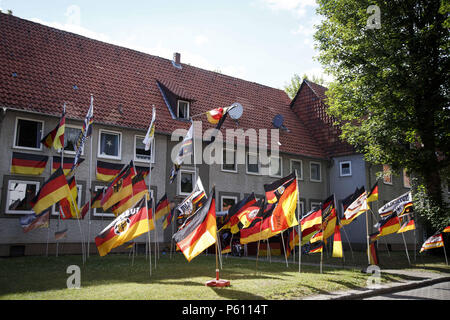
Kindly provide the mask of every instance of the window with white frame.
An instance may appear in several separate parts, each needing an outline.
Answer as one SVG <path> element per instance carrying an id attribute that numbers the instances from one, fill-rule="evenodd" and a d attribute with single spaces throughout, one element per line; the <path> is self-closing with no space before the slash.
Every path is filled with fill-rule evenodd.
<path id="1" fill-rule="evenodd" d="M 269 175 L 275 177 L 281 177 L 282 175 L 282 157 L 270 156 L 270 160 Z"/>
<path id="2" fill-rule="evenodd" d="M 82 186 L 81 184 L 77 184 L 77 196 L 74 200 L 80 210 L 81 210 L 82 202 L 81 204 L 82 194 Z M 58 215 L 59 213 L 59 203 L 54 204 L 52 210 L 52 215 Z M 69 201 L 71 201 L 71 200 L 69 197 Z"/>
<path id="3" fill-rule="evenodd" d="M 321 202 L 311 202 L 311 210 L 316 210 L 321 208 L 322 204 Z"/>
<path id="4" fill-rule="evenodd" d="M 38 181 L 31 181 L 11 179 L 8 182 L 5 213 L 10 214 L 29 214 L 33 213 L 31 201 L 35 196 L 39 190 L 40 184 Z"/>
<path id="5" fill-rule="evenodd" d="M 236 173 L 237 171 L 236 157 L 236 153 L 235 150 L 229 149 L 223 149 L 222 167 L 222 171 L 228 172 L 232 172 Z"/>
<path id="6" fill-rule="evenodd" d="M 298 180 L 302 180 L 303 179 L 303 175 L 302 162 L 301 160 L 295 160 L 291 159 L 290 162 L 290 172 L 295 172 L 296 169 L 297 173 L 297 178 Z"/>
<path id="7" fill-rule="evenodd" d="M 153 153 L 154 147 L 155 142 L 153 141 L 149 150 L 147 152 L 145 149 L 145 145 L 143 141 L 145 137 L 143 136 L 136 135 L 134 141 L 135 152 L 134 153 L 134 161 L 144 162 L 149 163 L 150 161 L 154 163 Z"/>
<path id="8" fill-rule="evenodd" d="M 226 211 L 238 202 L 238 200 L 237 196 L 226 196 L 224 195 L 220 197 L 220 210 L 222 211 Z"/>
<path id="9" fill-rule="evenodd" d="M 65 127 L 64 138 L 64 152 L 70 154 L 75 154 L 76 152 L 76 143 L 81 132 L 81 127 L 74 126 L 72 125 L 67 125 L 66 123 Z M 84 145 L 81 151 L 82 156 L 84 153 Z"/>
<path id="10" fill-rule="evenodd" d="M 260 165 L 258 159 L 258 155 L 255 153 L 251 153 L 247 152 L 246 157 L 246 173 L 249 174 L 259 174 L 260 170 Z"/>
<path id="11" fill-rule="evenodd" d="M 17 117 L 15 125 L 14 142 L 13 146 L 16 148 L 26 149 L 33 150 L 42 150 L 41 141 L 43 137 L 44 123 L 45 122 L 31 119 Z"/>
<path id="12" fill-rule="evenodd" d="M 321 163 L 317 162 L 310 162 L 310 181 L 316 182 L 320 182 L 321 180 Z"/>
<path id="13" fill-rule="evenodd" d="M 340 175 L 341 177 L 350 176 L 352 175 L 351 161 L 340 161 L 339 164 L 340 171 Z"/>
<path id="14" fill-rule="evenodd" d="M 180 169 L 179 173 L 178 174 L 178 184 L 177 188 L 178 190 L 177 194 L 180 195 L 188 195 L 193 191 L 196 182 L 195 171 L 193 170 Z"/>
<path id="15" fill-rule="evenodd" d="M 103 158 L 121 160 L 121 144 L 122 136 L 120 132 L 109 131 L 100 129 L 99 134 L 98 157 Z"/>
<path id="16" fill-rule="evenodd" d="M 177 103 L 177 117 L 181 119 L 189 119 L 190 117 L 190 109 L 189 111 L 190 104 L 188 101 L 180 100 L 178 100 Z"/>

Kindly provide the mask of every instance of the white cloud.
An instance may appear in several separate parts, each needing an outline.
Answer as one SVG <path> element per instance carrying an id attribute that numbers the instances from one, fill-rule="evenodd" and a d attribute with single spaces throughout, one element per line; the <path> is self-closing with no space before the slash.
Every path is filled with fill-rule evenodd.
<path id="1" fill-rule="evenodd" d="M 197 45 L 201 45 L 205 44 L 208 40 L 208 38 L 206 36 L 202 35 L 197 35 L 194 40 Z"/>
<path id="2" fill-rule="evenodd" d="M 298 17 L 303 17 L 305 14 L 308 7 L 317 7 L 316 0 L 261 0 L 264 5 L 275 11 L 283 10 L 292 12 Z"/>

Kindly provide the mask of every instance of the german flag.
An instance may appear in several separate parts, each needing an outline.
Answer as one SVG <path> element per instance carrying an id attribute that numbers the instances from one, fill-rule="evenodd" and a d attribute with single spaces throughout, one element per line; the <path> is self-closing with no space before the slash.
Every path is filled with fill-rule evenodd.
<path id="1" fill-rule="evenodd" d="M 301 244 L 302 246 L 308 243 L 313 237 L 320 229 L 321 225 L 315 225 L 315 226 L 308 228 L 302 231 Z"/>
<path id="2" fill-rule="evenodd" d="M 42 144 L 48 148 L 52 147 L 57 150 L 62 148 L 64 147 L 64 143 L 65 121 L 65 107 L 64 107 L 62 115 L 58 124 L 55 128 L 44 137 L 41 141 Z"/>
<path id="3" fill-rule="evenodd" d="M 321 230 L 319 230 L 315 232 L 310 238 L 309 242 L 311 243 L 315 243 L 319 241 L 323 241 L 323 231 Z"/>
<path id="4" fill-rule="evenodd" d="M 71 196 L 68 197 L 63 199 L 59 202 L 59 209 L 62 220 L 67 219 L 76 218 L 80 216 L 80 210 L 78 207 L 77 201 L 78 193 L 75 177 L 73 177 L 68 180 L 69 189 L 70 189 Z"/>
<path id="5" fill-rule="evenodd" d="M 224 109 L 221 107 L 217 108 L 216 108 L 207 112 L 206 111 L 207 118 L 209 123 L 213 124 L 217 124 L 220 120 L 224 114 Z"/>
<path id="6" fill-rule="evenodd" d="M 64 157 L 63 162 L 63 170 L 65 175 L 67 176 L 71 171 L 71 169 L 74 163 L 74 158 L 66 157 Z M 52 173 L 56 171 L 61 165 L 61 157 L 59 156 L 53 156 L 52 159 Z M 85 159 L 79 158 L 77 163 L 75 167 L 78 167 L 84 160 Z"/>
<path id="7" fill-rule="evenodd" d="M 322 252 L 323 248 L 323 241 L 320 241 L 310 244 L 308 249 L 307 254 L 320 253 Z"/>
<path id="8" fill-rule="evenodd" d="M 41 175 L 45 168 L 48 161 L 48 156 L 13 152 L 12 154 L 11 169 L 11 173 L 14 174 L 37 175 Z"/>
<path id="9" fill-rule="evenodd" d="M 163 222 L 163 230 L 165 230 L 171 223 L 173 219 L 173 210 L 171 210 L 169 214 L 166 217 Z"/>
<path id="10" fill-rule="evenodd" d="M 297 182 L 295 173 L 291 173 L 290 175 L 272 183 L 264 186 L 266 197 L 269 203 L 275 203 L 277 204 L 273 211 L 271 219 L 271 226 L 272 232 L 278 232 L 294 226 L 299 225 L 295 215 L 297 206 L 298 194 Z"/>
<path id="11" fill-rule="evenodd" d="M 111 163 L 97 160 L 96 175 L 96 179 L 102 181 L 107 182 L 111 182 L 121 171 L 124 166 L 123 164 Z"/>
<path id="12" fill-rule="evenodd" d="M 442 234 L 438 232 L 426 240 L 423 244 L 419 252 L 420 253 L 422 253 L 424 251 L 435 248 L 443 247 L 444 245 Z"/>
<path id="13" fill-rule="evenodd" d="M 378 237 L 379 237 L 395 233 L 400 229 L 400 221 L 396 213 L 395 212 L 390 215 L 381 219 L 374 227 L 379 230 L 378 231 Z"/>
<path id="14" fill-rule="evenodd" d="M 224 224 L 219 231 L 226 229 L 230 229 L 233 234 L 237 233 L 239 230 L 238 224 L 241 216 L 245 214 L 245 210 L 247 209 L 256 203 L 256 199 L 254 193 L 252 193 L 228 209 L 228 212 L 225 219 Z"/>
<path id="15" fill-rule="evenodd" d="M 223 248 L 221 252 L 222 254 L 231 253 L 231 245 L 227 245 L 227 246 Z"/>
<path id="16" fill-rule="evenodd" d="M 101 205 L 102 196 L 103 198 L 104 189 L 101 189 L 97 190 L 91 199 L 91 208 L 99 208 L 103 207 Z"/>
<path id="17" fill-rule="evenodd" d="M 269 203 L 264 210 L 261 210 L 252 222 L 247 228 L 240 230 L 240 243 L 245 244 L 256 241 L 260 240 L 264 240 L 269 238 L 280 233 L 280 231 L 272 232 L 270 220 L 274 209 L 275 205 Z"/>
<path id="18" fill-rule="evenodd" d="M 165 215 L 170 213 L 170 204 L 167 197 L 167 194 L 164 194 L 164 195 L 159 201 L 155 209 L 155 220 L 157 221 L 165 216 Z"/>
<path id="19" fill-rule="evenodd" d="M 63 172 L 61 168 L 57 169 L 43 185 L 35 197 L 32 201 L 33 205 L 33 209 L 37 215 L 54 204 L 65 198 L 70 197 L 70 191 L 69 186 Z"/>
<path id="20" fill-rule="evenodd" d="M 337 223 L 337 216 L 334 201 L 334 195 L 332 195 L 326 199 L 323 204 L 321 209 L 322 213 L 322 222 L 323 240 L 326 242 L 327 239 L 333 234 L 335 230 L 335 226 Z"/>
<path id="21" fill-rule="evenodd" d="M 173 236 L 174 241 L 176 242 L 177 246 L 183 253 L 186 258 L 189 262 L 198 255 L 217 241 L 216 209 L 215 200 L 215 189 L 214 187 L 205 205 L 199 209 L 192 215 L 187 218 L 183 226 Z"/>
<path id="22" fill-rule="evenodd" d="M 320 209 L 316 210 L 312 210 L 305 215 L 305 216 L 301 218 L 301 225 L 302 237 L 303 235 L 303 231 L 312 227 L 316 226 L 320 227 L 322 223 L 322 211 L 323 210 Z"/>
<path id="23" fill-rule="evenodd" d="M 133 206 L 137 202 L 146 195 L 149 196 L 148 188 L 142 175 L 143 174 L 139 174 L 132 178 L 132 193 L 113 206 L 112 209 L 113 213 L 117 216 Z"/>
<path id="24" fill-rule="evenodd" d="M 332 257 L 341 258 L 343 257 L 343 250 L 340 231 L 340 227 L 337 223 L 335 226 L 335 228 L 333 240 L 333 248 Z"/>
<path id="25" fill-rule="evenodd" d="M 135 166 L 136 172 L 137 174 L 141 174 L 144 178 L 150 173 L 150 169 L 149 167 Z M 152 169 L 154 168 L 153 166 Z"/>
<path id="26" fill-rule="evenodd" d="M 408 218 L 404 219 L 403 223 L 400 228 L 397 232 L 397 233 L 401 233 L 406 232 L 411 230 L 415 230 L 415 224 L 414 219 L 413 219 L 408 216 L 406 217 Z"/>
<path id="27" fill-rule="evenodd" d="M 149 231 L 154 229 L 154 223 L 152 218 L 151 220 L 151 209 L 148 209 L 145 198 L 143 198 L 134 206 L 120 215 L 113 221 L 102 231 L 96 236 L 95 241 L 100 256 L 104 256 L 109 253 L 112 249 L 132 240 L 141 235 Z"/>
<path id="28" fill-rule="evenodd" d="M 379 263 L 377 248 L 377 244 L 378 232 L 377 232 L 370 235 L 369 246 L 368 251 L 369 249 L 369 261 L 371 265 L 378 265 Z"/>
<path id="29" fill-rule="evenodd" d="M 341 225 L 344 226 L 350 223 L 360 215 L 368 210 L 369 208 L 367 204 L 367 194 L 363 186 L 362 188 L 357 188 L 353 195 L 344 199 L 343 203 L 344 211 L 344 215 L 340 222 Z"/>
<path id="30" fill-rule="evenodd" d="M 378 200 L 378 180 L 373 187 L 371 189 L 367 196 L 367 202 L 372 202 Z"/>
<path id="31" fill-rule="evenodd" d="M 296 229 L 297 228 L 292 228 L 290 232 L 289 232 L 287 248 L 288 248 L 287 253 L 286 253 L 288 258 L 289 257 L 291 253 L 291 251 L 296 247 L 294 246 L 298 246 L 299 242 L 299 235 Z"/>
<path id="32" fill-rule="evenodd" d="M 131 161 L 130 164 L 124 167 L 114 180 L 108 185 L 101 201 L 102 208 L 106 211 L 110 208 L 115 204 L 126 198 L 132 194 L 132 179 L 135 175 L 134 165 Z"/>
<path id="33" fill-rule="evenodd" d="M 447 233 L 450 232 L 450 225 L 446 227 L 445 227 L 443 231 L 441 231 Z"/>
<path id="34" fill-rule="evenodd" d="M 251 201 L 252 205 L 246 207 L 236 214 L 237 218 L 239 219 L 237 225 L 232 225 L 231 227 L 231 231 L 233 234 L 239 232 L 239 230 L 243 229 L 249 226 L 254 219 L 262 214 L 262 210 L 264 210 L 265 204 L 265 199 L 261 199 L 256 202 Z"/>

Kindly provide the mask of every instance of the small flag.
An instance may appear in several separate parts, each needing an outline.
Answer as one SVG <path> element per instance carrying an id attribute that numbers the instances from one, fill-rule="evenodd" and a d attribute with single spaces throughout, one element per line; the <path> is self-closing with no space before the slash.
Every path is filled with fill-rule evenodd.
<path id="1" fill-rule="evenodd" d="M 411 230 L 415 230 L 415 224 L 414 220 L 408 217 L 407 219 L 403 219 L 405 220 L 402 225 L 400 229 L 396 232 L 398 233 L 401 233 L 406 232 Z"/>
<path id="2" fill-rule="evenodd" d="M 164 195 L 159 201 L 155 209 L 155 220 L 158 221 L 159 219 L 164 217 L 165 215 L 170 213 L 170 205 L 167 196 L 167 194 L 164 194 Z"/>
<path id="3" fill-rule="evenodd" d="M 289 257 L 291 253 L 291 251 L 296 247 L 294 246 L 298 246 L 299 240 L 299 235 L 296 229 L 297 228 L 292 228 L 290 232 L 289 233 L 287 247 L 287 257 Z"/>
<path id="4" fill-rule="evenodd" d="M 380 220 L 374 227 L 374 228 L 378 230 L 378 237 L 379 237 L 395 233 L 400 229 L 400 222 L 399 218 L 395 212 L 394 212 L 390 215 L 385 217 Z"/>
<path id="5" fill-rule="evenodd" d="M 178 173 L 179 169 L 183 163 L 185 158 L 191 155 L 193 151 L 193 133 L 194 125 L 193 122 L 187 133 L 181 144 L 181 146 L 177 156 L 174 162 L 169 180 L 172 184 L 174 180 Z"/>
<path id="6" fill-rule="evenodd" d="M 61 168 L 57 169 L 43 185 L 35 197 L 32 201 L 33 205 L 33 209 L 37 215 L 46 209 L 50 207 L 54 204 L 65 198 L 70 197 L 70 189 L 65 176 Z"/>
<path id="7" fill-rule="evenodd" d="M 196 184 L 193 191 L 177 206 L 178 214 L 178 218 L 183 218 L 187 217 L 191 215 L 199 209 L 207 200 L 205 191 L 202 183 L 200 177 L 198 177 Z"/>
<path id="8" fill-rule="evenodd" d="M 424 251 L 435 248 L 443 247 L 444 245 L 442 234 L 443 233 L 436 233 L 425 241 L 422 246 L 419 253 L 421 253 Z"/>
<path id="9" fill-rule="evenodd" d="M 104 256 L 109 253 L 112 249 L 132 240 L 144 233 L 154 229 L 154 222 L 151 216 L 151 209 L 148 208 L 146 204 L 145 198 L 143 198 L 133 207 L 127 210 L 110 223 L 107 227 L 96 236 L 95 241 L 100 256 Z"/>
<path id="10" fill-rule="evenodd" d="M 323 248 L 323 241 L 318 241 L 314 243 L 311 243 L 307 249 L 307 254 L 320 253 L 322 252 Z"/>
<path id="11" fill-rule="evenodd" d="M 443 232 L 448 233 L 446 232 L 450 232 L 450 225 L 446 227 L 445 227 L 443 231 Z"/>
<path id="12" fill-rule="evenodd" d="M 322 223 L 323 239 L 326 244 L 326 240 L 335 232 L 335 226 L 337 221 L 337 217 L 335 205 L 334 200 L 334 194 L 333 194 L 325 200 L 323 204 L 321 209 L 322 213 Z"/>
<path id="13" fill-rule="evenodd" d="M 317 226 L 320 230 L 320 227 L 322 223 L 322 212 L 321 208 L 320 208 L 316 210 L 314 209 L 309 212 L 303 217 L 301 219 L 301 225 L 302 237 L 303 235 L 303 231 L 312 227 Z"/>
<path id="14" fill-rule="evenodd" d="M 153 107 L 152 112 L 152 119 L 149 127 L 145 137 L 143 141 L 143 143 L 145 146 L 145 151 L 149 151 L 151 146 L 151 144 L 154 138 L 155 126 L 155 122 L 156 114 L 155 107 Z"/>
<path id="15" fill-rule="evenodd" d="M 369 261 L 371 265 L 377 265 L 379 264 L 379 260 L 378 255 L 377 246 L 378 232 L 375 232 L 369 236 Z"/>
<path id="16" fill-rule="evenodd" d="M 248 227 L 240 230 L 240 243 L 245 244 L 256 241 L 260 240 L 264 240 L 269 238 L 280 233 L 280 231 L 272 232 L 271 227 L 271 218 L 275 205 L 269 203 L 263 210 L 259 212 Z"/>
<path id="17" fill-rule="evenodd" d="M 372 202 L 378 200 L 378 180 L 373 187 L 371 189 L 367 196 L 367 202 Z"/>
<path id="18" fill-rule="evenodd" d="M 107 187 L 101 201 L 101 205 L 104 211 L 106 211 L 114 205 L 132 194 L 132 179 L 135 175 L 133 161 L 131 161 L 129 165 L 124 166 L 122 170 Z"/>
<path id="19" fill-rule="evenodd" d="M 335 230 L 333 240 L 333 248 L 332 257 L 341 258 L 343 257 L 343 250 L 340 231 L 340 227 L 337 223 L 335 226 Z"/>
<path id="20" fill-rule="evenodd" d="M 367 193 L 364 189 L 364 187 L 360 187 L 362 188 L 356 190 L 351 199 L 351 203 L 345 208 L 343 220 L 341 218 L 341 225 L 344 226 L 350 223 L 360 215 L 370 209 L 367 204 Z M 345 207 L 345 203 L 344 206 Z"/>
<path id="21" fill-rule="evenodd" d="M 252 223 L 254 219 L 262 215 L 265 207 L 265 199 L 262 198 L 253 204 L 250 205 L 243 208 L 234 215 L 236 216 L 231 217 L 230 221 L 231 225 L 230 230 L 232 234 L 239 232 L 239 230 L 246 228 Z M 238 218 L 238 224 L 233 224 L 235 219 L 234 217 Z M 256 201 L 256 198 L 252 198 L 250 202 L 251 204 L 254 200 Z"/>
<path id="22" fill-rule="evenodd" d="M 123 164 L 105 162 L 103 161 L 97 160 L 96 173 L 96 179 L 102 181 L 107 182 L 111 182 L 120 172 L 124 166 Z"/>
<path id="23" fill-rule="evenodd" d="M 20 224 L 22 228 L 24 233 L 26 233 L 32 230 L 39 228 L 46 227 L 48 228 L 49 219 L 51 208 L 50 208 L 38 215 L 34 214 L 36 213 L 26 215 L 20 218 Z"/>
<path id="24" fill-rule="evenodd" d="M 209 122 L 212 124 L 217 124 L 220 120 L 224 114 L 224 109 L 220 107 L 209 111 L 205 114 L 207 114 L 208 123 Z"/>
<path id="25" fill-rule="evenodd" d="M 378 210 L 379 216 L 384 217 L 389 215 L 394 212 L 397 216 L 404 214 L 407 209 L 408 208 L 412 207 L 413 203 L 411 192 L 410 191 L 392 200 L 383 206 Z"/>
<path id="26" fill-rule="evenodd" d="M 223 254 L 230 253 L 231 253 L 231 246 L 230 244 L 228 245 L 222 249 L 221 253 Z"/>
<path id="27" fill-rule="evenodd" d="M 224 224 L 221 229 L 230 229 L 233 234 L 238 233 L 239 229 L 238 223 L 241 222 L 243 226 L 241 227 L 246 227 L 251 222 L 246 217 L 254 210 L 253 206 L 256 202 L 256 199 L 254 193 L 252 193 L 231 207 L 228 211 Z"/>
<path id="28" fill-rule="evenodd" d="M 65 229 L 60 231 L 56 231 L 55 234 L 55 240 L 60 240 L 66 237 L 67 235 L 68 228 L 67 230 L 67 228 Z"/>
<path id="29" fill-rule="evenodd" d="M 74 158 L 68 157 L 64 157 L 63 162 L 64 162 L 63 167 L 64 174 L 67 176 L 71 171 L 72 166 L 74 162 Z M 54 173 L 61 165 L 61 157 L 59 156 L 53 156 L 52 159 L 52 171 L 50 172 Z M 77 167 L 85 160 L 81 158 L 79 158 L 77 163 L 76 166 Z"/>
<path id="30" fill-rule="evenodd" d="M 166 217 L 163 222 L 163 230 L 164 230 L 172 223 L 173 219 L 173 210 L 171 210 L 169 214 Z"/>
<path id="31" fill-rule="evenodd" d="M 146 195 L 149 196 L 148 188 L 142 175 L 143 174 L 139 174 L 132 178 L 132 193 L 124 198 L 119 202 L 112 206 L 113 213 L 117 216 L 133 206 L 137 202 Z"/>
<path id="32" fill-rule="evenodd" d="M 76 201 L 77 201 L 78 193 L 77 187 L 75 179 L 75 176 L 74 176 L 68 180 L 69 189 L 70 189 L 71 196 L 68 197 L 61 200 L 60 199 L 59 205 L 59 209 L 61 216 L 62 219 L 66 219 L 75 218 L 79 217 L 79 214 L 80 210 Z"/>
<path id="33" fill-rule="evenodd" d="M 36 175 L 41 175 L 45 168 L 48 161 L 48 156 L 13 152 L 12 154 L 11 169 L 11 173 L 15 174 Z"/>
<path id="34" fill-rule="evenodd" d="M 55 128 L 44 137 L 41 141 L 42 144 L 48 148 L 52 147 L 57 150 L 61 149 L 64 147 L 64 143 L 65 121 L 65 106 L 64 104 L 62 115 L 58 124 Z"/>
<path id="35" fill-rule="evenodd" d="M 75 148 L 76 152 L 73 165 L 71 171 L 73 171 L 76 167 L 79 159 L 85 142 L 89 136 L 91 136 L 92 131 L 93 115 L 93 97 L 91 94 L 91 103 L 85 118 L 84 121 L 82 129 L 79 135 L 75 144 Z"/>
<path id="36" fill-rule="evenodd" d="M 178 232 L 177 232 L 172 236 L 177 245 L 183 253 L 187 260 L 190 261 L 210 246 L 216 242 L 217 236 L 216 214 L 215 197 L 215 190 L 214 187 L 205 205 L 188 218 Z"/>

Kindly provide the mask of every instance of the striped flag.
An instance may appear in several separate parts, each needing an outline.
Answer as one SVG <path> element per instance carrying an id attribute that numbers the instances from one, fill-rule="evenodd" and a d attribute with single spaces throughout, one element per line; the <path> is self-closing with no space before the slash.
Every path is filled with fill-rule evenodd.
<path id="1" fill-rule="evenodd" d="M 72 166 L 74 162 L 74 158 L 68 157 L 64 157 L 63 162 L 63 170 L 65 175 L 67 176 L 71 171 Z M 60 166 L 61 168 L 61 157 L 59 156 L 53 156 L 52 159 L 52 167 L 51 172 L 54 173 Z M 85 160 L 81 158 L 79 158 L 77 163 L 76 166 L 77 167 Z"/>
<path id="2" fill-rule="evenodd" d="M 79 217 L 80 210 L 78 207 L 77 201 L 78 195 L 77 185 L 76 183 L 75 176 L 74 176 L 68 180 L 69 189 L 70 189 L 71 196 L 68 197 L 61 200 L 60 199 L 59 205 L 59 209 L 61 216 L 62 219 L 68 219 L 75 218 Z"/>
<path id="3" fill-rule="evenodd" d="M 371 189 L 367 196 L 367 202 L 372 202 L 378 200 L 378 180 Z"/>
<path id="4" fill-rule="evenodd" d="M 419 253 L 421 253 L 424 251 L 435 248 L 443 247 L 444 245 L 442 234 L 443 233 L 436 233 L 425 241 L 422 246 Z"/>
<path id="5" fill-rule="evenodd" d="M 139 174 L 132 178 L 132 194 L 130 194 L 114 205 L 113 204 L 112 211 L 116 216 L 122 213 L 126 210 L 130 208 L 143 197 L 146 195 L 149 197 L 148 188 L 142 175 L 143 174 Z"/>
<path id="6" fill-rule="evenodd" d="M 353 195 L 348 206 L 345 206 L 345 200 L 343 201 L 345 209 L 344 216 L 341 220 L 341 225 L 344 226 L 350 223 L 360 215 L 370 209 L 367 204 L 367 193 L 364 189 L 364 187 L 360 187 L 362 188 L 357 189 Z"/>
<path id="7" fill-rule="evenodd" d="M 63 111 L 59 122 L 57 126 L 50 132 L 41 140 L 41 143 L 48 148 L 52 148 L 52 147 L 57 150 L 61 149 L 64 147 L 64 143 L 65 121 L 65 104 L 63 107 Z"/>
<path id="8" fill-rule="evenodd" d="M 131 161 L 129 165 L 124 166 L 122 170 L 111 183 L 107 186 L 101 201 L 102 208 L 106 211 L 114 205 L 127 197 L 132 194 L 132 179 L 135 175 L 133 161 Z"/>
<path id="9" fill-rule="evenodd" d="M 320 229 L 322 222 L 322 211 L 320 207 L 319 209 L 315 210 L 314 209 L 309 212 L 304 216 L 301 219 L 301 227 L 302 235 L 303 237 L 303 232 L 307 229 L 311 228 L 315 226 Z"/>
<path id="10" fill-rule="evenodd" d="M 155 219 L 156 221 L 165 216 L 165 215 L 170 213 L 170 205 L 167 196 L 167 194 L 164 194 L 164 195 L 159 201 L 155 209 Z"/>
<path id="11" fill-rule="evenodd" d="M 256 200 L 254 193 L 252 193 L 231 207 L 228 211 L 224 224 L 221 229 L 230 229 L 231 233 L 235 234 L 241 229 L 247 226 L 250 222 L 249 214 L 256 208 L 254 208 Z M 239 221 L 242 225 L 242 228 L 239 228 Z"/>
<path id="12" fill-rule="evenodd" d="M 187 260 L 190 261 L 217 241 L 217 237 L 216 212 L 215 197 L 215 191 L 214 187 L 205 205 L 187 219 L 179 230 L 172 236 L 177 245 L 183 253 Z"/>
<path id="13" fill-rule="evenodd" d="M 402 224 L 400 228 L 397 232 L 397 233 L 401 233 L 406 232 L 411 230 L 415 230 L 415 224 L 414 219 L 412 219 L 408 214 L 403 220 Z"/>
<path id="14" fill-rule="evenodd" d="M 154 229 L 154 222 L 152 218 L 151 209 L 147 207 L 145 199 L 144 197 L 134 206 L 120 215 L 113 221 L 102 231 L 96 236 L 95 241 L 100 256 L 104 256 L 109 253 L 112 249 L 132 240 L 141 235 L 149 231 Z"/>
<path id="15" fill-rule="evenodd" d="M 400 222 L 399 218 L 395 212 L 394 212 L 390 215 L 385 217 L 380 220 L 374 227 L 374 228 L 378 230 L 378 237 L 379 237 L 395 233 L 400 229 Z"/>
<path id="16" fill-rule="evenodd" d="M 163 230 L 164 230 L 172 223 L 173 219 L 173 210 L 171 210 L 164 220 L 163 223 Z"/>
<path id="17" fill-rule="evenodd" d="M 49 157 L 44 155 L 27 154 L 25 153 L 13 152 L 12 155 L 11 166 L 10 171 L 14 174 L 37 175 L 41 175 L 45 168 Z"/>
<path id="18" fill-rule="evenodd" d="M 272 232 L 271 227 L 271 218 L 275 205 L 273 204 L 267 204 L 264 210 L 260 211 L 248 227 L 240 230 L 240 243 L 243 244 L 267 239 L 280 233 L 281 231 Z"/>
<path id="19" fill-rule="evenodd" d="M 106 182 L 110 182 L 119 174 L 122 169 L 124 165 L 119 163 L 111 163 L 98 160 L 97 159 L 96 174 L 96 179 L 102 181 Z"/>
<path id="20" fill-rule="evenodd" d="M 378 210 L 380 216 L 383 217 L 390 215 L 392 213 L 394 213 L 399 216 L 405 213 L 405 212 L 408 208 L 412 207 L 413 203 L 411 192 L 410 191 L 394 199 L 387 203 Z"/>
<path id="21" fill-rule="evenodd" d="M 341 238 L 340 227 L 337 223 L 335 226 L 335 230 L 333 238 L 333 248 L 332 257 L 342 258 L 343 256 L 343 250 Z"/>
<path id="22" fill-rule="evenodd" d="M 57 169 L 43 185 L 35 197 L 32 201 L 33 205 L 33 209 L 37 215 L 54 204 L 65 198 L 70 197 L 70 189 L 65 176 L 61 168 Z"/>

